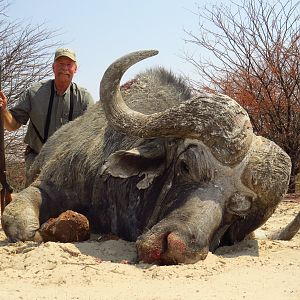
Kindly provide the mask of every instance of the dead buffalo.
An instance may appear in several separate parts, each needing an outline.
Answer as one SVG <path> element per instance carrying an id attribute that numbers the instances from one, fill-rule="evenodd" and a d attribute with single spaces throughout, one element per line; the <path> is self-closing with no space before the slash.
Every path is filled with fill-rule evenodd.
<path id="1" fill-rule="evenodd" d="M 31 170 L 33 182 L 29 187 L 14 195 L 13 201 L 6 207 L 2 219 L 3 230 L 12 241 L 38 240 L 40 224 L 68 209 L 86 215 L 94 232 L 113 233 L 128 241 L 136 241 L 139 258 L 145 262 L 166 264 L 179 263 L 192 263 L 205 258 L 209 252 L 223 245 L 230 245 L 242 239 L 265 222 L 272 214 L 287 190 L 291 165 L 288 155 L 273 142 L 254 134 L 246 111 L 232 99 L 223 95 L 203 95 L 192 97 L 190 90 L 181 79 L 160 68 L 146 71 L 120 89 L 120 80 L 127 69 L 142 59 L 155 55 L 158 51 L 139 51 L 123 57 L 113 63 L 104 74 L 100 88 L 100 99 L 86 114 L 61 128 L 46 143 Z"/>

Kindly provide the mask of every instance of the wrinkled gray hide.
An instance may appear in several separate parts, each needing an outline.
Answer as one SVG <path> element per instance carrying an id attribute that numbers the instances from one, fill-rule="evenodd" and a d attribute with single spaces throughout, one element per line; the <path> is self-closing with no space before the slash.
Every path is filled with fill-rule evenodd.
<path id="1" fill-rule="evenodd" d="M 37 233 L 41 223 L 69 209 L 85 214 L 96 232 L 116 234 L 127 240 L 136 241 L 140 260 L 151 263 L 192 263 L 205 258 L 209 250 L 238 241 L 263 224 L 271 215 L 287 190 L 291 165 L 289 157 L 274 143 L 253 133 L 249 118 L 245 110 L 233 100 L 223 95 L 203 95 L 193 96 L 184 82 L 165 70 L 158 68 L 140 74 L 120 90 L 119 85 L 123 73 L 132 65 L 143 59 L 156 54 L 156 51 L 141 51 L 123 57 L 112 64 L 103 76 L 100 89 L 101 99 L 81 117 L 63 127 L 53 135 L 45 145 L 32 168 L 31 172 L 33 183 L 27 188 L 14 196 L 13 202 L 6 207 L 2 220 L 3 228 L 12 241 L 37 239 Z"/>

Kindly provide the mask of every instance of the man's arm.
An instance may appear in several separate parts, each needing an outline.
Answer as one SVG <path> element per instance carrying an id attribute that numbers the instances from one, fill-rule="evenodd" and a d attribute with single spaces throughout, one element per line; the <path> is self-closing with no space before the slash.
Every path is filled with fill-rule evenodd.
<path id="1" fill-rule="evenodd" d="M 5 129 L 6 129 L 9 131 L 14 131 L 20 128 L 21 124 L 18 122 L 16 120 L 13 116 L 7 109 L 7 99 L 3 92 L 1 90 L 0 93 L 0 100 L 1 112 L 3 119 Z"/>

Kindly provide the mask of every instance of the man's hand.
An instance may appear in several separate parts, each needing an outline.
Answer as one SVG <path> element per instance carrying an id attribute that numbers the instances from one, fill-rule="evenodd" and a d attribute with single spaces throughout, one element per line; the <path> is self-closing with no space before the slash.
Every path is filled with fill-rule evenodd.
<path id="1" fill-rule="evenodd" d="M 7 109 L 7 99 L 5 95 L 1 90 L 0 93 L 0 101 L 1 113 L 3 117 L 4 127 L 9 131 L 14 131 L 20 128 L 21 124 L 16 121 L 13 116 Z"/>

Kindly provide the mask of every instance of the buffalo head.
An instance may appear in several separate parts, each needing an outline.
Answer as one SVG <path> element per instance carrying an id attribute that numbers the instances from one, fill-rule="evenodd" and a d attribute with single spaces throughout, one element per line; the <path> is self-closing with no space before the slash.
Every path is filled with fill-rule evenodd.
<path id="1" fill-rule="evenodd" d="M 158 51 L 140 51 L 119 59 L 108 68 L 101 82 L 101 99 L 109 124 L 117 131 L 126 135 L 155 140 L 155 156 L 160 158 L 164 166 L 156 167 L 154 172 L 143 172 L 142 164 L 134 170 L 132 162 L 128 157 L 135 157 L 136 162 L 144 154 L 146 147 L 112 154 L 104 165 L 105 172 L 110 175 L 128 177 L 139 174 L 143 174 L 141 181 L 137 184 L 142 189 L 145 182 L 156 185 L 155 177 L 162 176 L 164 182 L 159 195 L 153 202 L 152 211 L 145 225 L 146 230 L 137 240 L 137 246 L 140 258 L 147 262 L 180 263 L 194 262 L 205 258 L 209 250 L 213 250 L 220 245 L 231 244 L 242 239 L 248 234 L 263 224 L 271 215 L 287 190 L 291 165 L 288 155 L 273 142 L 254 134 L 247 112 L 235 100 L 223 95 L 203 95 L 197 96 L 163 111 L 147 115 L 130 109 L 123 99 L 119 86 L 123 74 L 130 66 L 143 59 L 156 54 Z M 163 140 L 163 145 L 157 143 L 158 139 Z M 148 161 L 152 156 L 148 152 Z"/>

